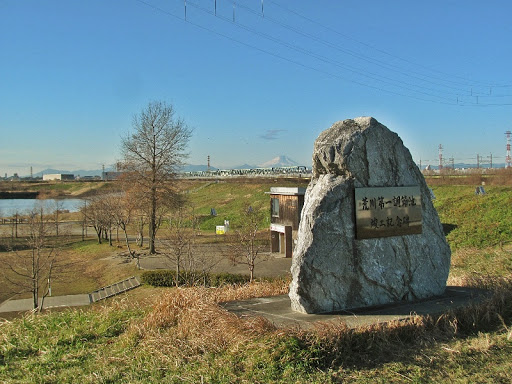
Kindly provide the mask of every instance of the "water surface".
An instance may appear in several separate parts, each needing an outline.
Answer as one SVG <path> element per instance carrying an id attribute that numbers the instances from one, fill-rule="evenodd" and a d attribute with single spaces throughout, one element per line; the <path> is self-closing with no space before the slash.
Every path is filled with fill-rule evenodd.
<path id="1" fill-rule="evenodd" d="M 60 210 L 66 210 L 72 212 L 79 211 L 80 207 L 84 204 L 84 199 L 9 199 L 0 199 L 0 217 L 5 216 L 10 216 L 16 213 L 22 214 L 27 213 L 35 209 L 39 211 L 41 207 L 43 208 L 45 213 L 53 213 L 57 208 Z"/>

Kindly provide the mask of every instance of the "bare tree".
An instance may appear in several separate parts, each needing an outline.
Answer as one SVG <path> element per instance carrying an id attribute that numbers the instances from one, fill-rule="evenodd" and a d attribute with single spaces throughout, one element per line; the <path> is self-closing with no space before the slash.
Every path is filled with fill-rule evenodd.
<path id="1" fill-rule="evenodd" d="M 81 204 L 80 210 L 82 217 L 82 241 L 84 241 L 87 236 L 87 224 L 87 200 L 84 200 L 82 206 Z"/>
<path id="2" fill-rule="evenodd" d="M 85 220 L 92 225 L 95 230 L 99 244 L 101 245 L 103 237 L 108 239 L 108 234 L 110 229 L 112 225 L 112 216 L 110 212 L 109 213 L 109 208 L 103 196 L 97 196 L 88 200 L 90 202 L 82 207 L 82 214 Z"/>
<path id="3" fill-rule="evenodd" d="M 18 210 L 15 210 L 15 211 L 11 213 L 11 217 L 9 219 L 10 224 L 11 228 L 11 239 L 13 240 L 18 238 L 18 226 L 20 218 L 20 216 Z"/>
<path id="4" fill-rule="evenodd" d="M 25 227 L 26 233 L 24 233 L 25 239 L 24 250 L 15 249 L 4 262 L 5 267 L 4 274 L 5 279 L 13 289 L 14 293 L 31 293 L 33 301 L 33 309 L 41 311 L 44 305 L 44 299 L 50 292 L 50 286 L 53 275 L 57 266 L 57 253 L 54 246 L 51 244 L 49 236 L 50 224 L 46 219 L 41 208 L 40 212 L 32 211 L 29 216 L 27 225 Z"/>
<path id="5" fill-rule="evenodd" d="M 62 200 L 60 200 L 56 199 L 54 202 L 54 212 L 55 226 L 56 236 L 59 236 L 59 227 L 60 221 L 59 217 L 60 213 L 62 213 L 64 206 L 64 204 Z"/>
<path id="6" fill-rule="evenodd" d="M 142 248 L 144 245 L 144 229 L 147 224 L 148 220 L 147 216 L 142 209 L 138 208 L 135 212 L 136 215 L 135 218 L 137 229 L 137 240 L 136 242 L 138 246 Z"/>
<path id="7" fill-rule="evenodd" d="M 165 200 L 170 198 L 170 205 L 175 199 L 171 198 L 178 196 L 172 184 L 176 177 L 176 173 L 182 165 L 187 156 L 185 150 L 191 135 L 191 131 L 182 119 L 176 118 L 173 106 L 164 102 L 150 102 L 139 114 L 134 116 L 132 126 L 133 132 L 122 139 L 123 170 L 129 175 L 133 184 L 147 196 L 149 223 L 149 254 L 155 254 L 155 238 L 158 227 L 158 209 L 166 205 Z"/>
<path id="8" fill-rule="evenodd" d="M 126 173 L 121 175 L 119 181 L 121 188 L 124 192 L 122 199 L 123 199 L 123 204 L 130 212 L 130 221 L 136 229 L 136 243 L 141 249 L 144 245 L 144 234 L 145 228 L 148 223 L 148 203 L 147 194 L 140 190 L 140 189 L 132 180 L 132 175 L 127 175 Z M 156 220 L 157 224 L 162 220 Z"/>
<path id="9" fill-rule="evenodd" d="M 137 206 L 136 201 L 125 194 L 121 195 L 113 195 L 109 197 L 109 205 L 114 224 L 124 232 L 125 242 L 130 258 L 135 259 L 137 263 L 137 268 L 140 268 L 140 261 L 139 254 L 132 249 L 130 243 L 128 235 L 128 227 L 134 218 Z"/>
<path id="10" fill-rule="evenodd" d="M 180 278 L 189 285 L 205 284 L 209 273 L 220 261 L 220 257 L 215 257 L 213 253 L 206 250 L 198 244 L 197 240 L 200 233 L 198 226 L 198 222 L 197 217 L 194 213 L 194 209 L 189 206 L 182 206 L 175 210 L 170 218 L 167 237 L 161 242 L 164 244 L 165 250 L 162 255 L 167 261 L 168 267 L 175 268 L 176 274 L 176 286 L 180 285 Z"/>
<path id="11" fill-rule="evenodd" d="M 254 278 L 254 271 L 257 259 L 261 259 L 261 251 L 268 248 L 268 235 L 261 231 L 262 213 L 258 210 L 253 209 L 250 205 L 243 210 L 242 221 L 235 229 L 231 231 L 227 238 L 231 248 L 230 259 L 234 264 L 247 264 L 250 274 L 250 281 L 252 282 Z"/>

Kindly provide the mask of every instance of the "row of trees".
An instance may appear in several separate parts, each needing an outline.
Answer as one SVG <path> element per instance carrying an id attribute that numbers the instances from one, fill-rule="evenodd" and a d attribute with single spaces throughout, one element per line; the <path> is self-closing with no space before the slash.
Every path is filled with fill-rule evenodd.
<path id="1" fill-rule="evenodd" d="M 55 235 L 58 236 L 61 222 L 61 216 L 64 211 L 64 205 L 62 200 L 55 199 L 50 206 L 43 206 L 42 204 L 37 208 L 32 209 L 30 212 L 21 212 L 18 210 L 13 210 L 9 212 L 8 216 L 4 216 L 4 212 L 0 211 L 0 222 L 3 224 L 8 224 L 10 227 L 11 239 L 19 238 L 19 233 L 18 228 L 20 224 L 28 223 L 26 216 L 31 216 L 35 211 L 39 212 L 43 211 L 46 219 L 48 223 L 52 222 Z"/>
<path id="2" fill-rule="evenodd" d="M 197 245 L 200 231 L 198 218 L 195 214 L 195 208 L 187 203 L 182 196 L 174 196 L 173 207 L 165 206 L 159 206 L 155 216 L 155 225 L 152 232 L 155 236 L 164 221 L 166 225 L 159 239 L 159 256 L 166 260 L 169 267 L 175 268 L 177 275 L 204 276 L 221 261 L 219 256 L 211 253 L 203 246 Z M 144 232 L 149 230 L 151 235 L 151 228 L 145 228 L 151 219 L 151 209 L 129 193 L 119 194 L 101 195 L 91 199 L 81 208 L 85 221 L 95 229 L 99 244 L 106 239 L 112 245 L 113 238 L 112 231 L 116 231 L 117 242 L 119 242 L 119 230 L 121 230 L 128 253 L 131 258 L 136 260 L 137 267 L 140 268 L 140 250 L 144 245 Z M 249 269 L 251 282 L 253 279 L 256 262 L 261 250 L 268 247 L 268 234 L 261 231 L 261 213 L 247 206 L 242 213 L 242 221 L 231 231 L 225 235 L 225 245 L 224 250 L 225 256 L 234 264 L 242 263 L 247 265 Z M 156 249 L 155 240 L 148 247 L 148 252 Z M 136 246 L 132 245 L 134 237 Z M 197 283 L 188 281 L 189 284 Z"/>
<path id="3" fill-rule="evenodd" d="M 11 239 L 11 252 L 2 252 L 1 262 L 3 266 L 1 276 L 4 281 L 4 289 L 10 287 L 11 293 L 16 294 L 30 293 L 32 298 L 34 310 L 42 310 L 45 298 L 51 294 L 51 281 L 57 274 L 61 279 L 72 268 L 72 264 L 61 257 L 54 232 L 55 222 L 51 215 L 45 215 L 43 208 L 33 210 L 24 217 L 25 221 L 18 240 Z"/>
<path id="4" fill-rule="evenodd" d="M 85 223 L 94 227 L 99 244 L 106 238 L 112 246 L 112 231 L 115 230 L 119 242 L 119 229 L 123 234 L 129 255 L 140 266 L 139 252 L 132 247 L 129 235 L 135 232 L 138 245 L 142 248 L 147 225 L 149 254 L 156 254 L 156 235 L 165 217 L 170 217 L 168 235 L 162 239 L 163 255 L 176 269 L 176 275 L 194 271 L 190 276 L 200 276 L 207 273 L 219 262 L 219 258 L 205 252 L 194 251 L 198 230 L 196 217 L 177 189 L 176 175 L 187 156 L 186 149 L 191 133 L 184 121 L 175 117 L 173 106 L 162 102 L 152 102 L 133 118 L 133 131 L 122 139 L 122 166 L 121 193 L 93 196 L 81 209 Z M 42 309 L 40 298 L 44 299 L 50 292 L 50 282 L 57 265 L 55 243 L 51 244 L 49 233 L 51 227 L 41 211 L 39 215 L 34 212 L 30 215 L 30 222 L 24 235 L 28 252 L 19 252 L 15 250 L 7 265 L 10 274 L 7 278 L 10 285 L 19 288 L 15 293 L 32 292 L 34 309 Z M 246 209 L 246 221 L 235 232 L 229 254 L 234 263 L 242 262 L 248 265 L 252 280 L 254 276 L 254 268 L 261 246 L 258 225 L 261 221 L 259 213 L 251 209 Z M 54 231 L 59 235 L 58 217 L 59 211 L 57 206 Z"/>

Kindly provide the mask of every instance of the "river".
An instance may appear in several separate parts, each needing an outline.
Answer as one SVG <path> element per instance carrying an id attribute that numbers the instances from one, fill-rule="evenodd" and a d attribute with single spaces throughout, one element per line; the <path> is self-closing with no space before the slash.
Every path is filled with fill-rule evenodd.
<path id="1" fill-rule="evenodd" d="M 58 207 L 60 211 L 66 210 L 70 212 L 77 212 L 84 203 L 84 200 L 80 199 L 4 199 L 0 199 L 0 217 L 12 216 L 17 212 L 21 214 L 30 212 L 35 209 L 39 211 L 42 206 L 46 213 L 53 213 Z"/>

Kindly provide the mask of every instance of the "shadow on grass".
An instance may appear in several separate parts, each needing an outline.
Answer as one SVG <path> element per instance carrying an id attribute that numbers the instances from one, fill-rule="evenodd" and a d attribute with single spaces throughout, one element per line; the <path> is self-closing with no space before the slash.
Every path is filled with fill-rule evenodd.
<path id="1" fill-rule="evenodd" d="M 512 323 L 512 278 L 487 278 L 477 282 L 474 287 L 492 290 L 492 294 L 488 300 L 436 316 L 419 316 L 406 320 L 351 329 L 344 325 L 324 324 L 313 331 L 298 332 L 297 336 L 303 345 L 303 350 L 313 354 L 308 357 L 317 362 L 319 369 L 337 369 L 341 367 L 352 369 L 375 369 L 394 362 L 415 364 L 427 348 L 456 339 L 462 340 L 482 333 L 503 331 L 505 324 Z"/>
<path id="2" fill-rule="evenodd" d="M 442 223 L 443 229 L 445 236 L 446 236 L 452 231 L 458 227 L 457 225 L 453 224 L 446 223 Z"/>

